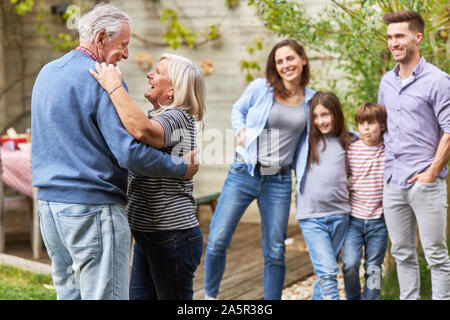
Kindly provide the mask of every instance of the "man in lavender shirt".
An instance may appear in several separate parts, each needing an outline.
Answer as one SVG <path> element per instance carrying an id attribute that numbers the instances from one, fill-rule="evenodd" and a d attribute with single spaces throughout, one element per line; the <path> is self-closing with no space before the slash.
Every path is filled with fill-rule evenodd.
<path id="1" fill-rule="evenodd" d="M 424 35 L 424 22 L 421 16 L 412 10 L 385 14 L 384 20 L 387 25 L 388 46 L 397 64 L 394 69 L 385 74 L 380 83 L 378 102 L 386 107 L 388 117 L 387 130 L 383 136 L 386 149 L 383 201 L 385 219 L 392 244 L 391 253 L 396 262 L 400 291 L 400 299 L 420 299 L 420 278 L 416 247 L 416 224 L 427 262 L 431 266 L 432 294 L 433 299 L 450 299 L 450 263 L 446 241 L 447 196 L 445 180 L 448 172 L 447 163 L 450 159 L 450 76 L 425 60 L 419 52 L 419 47 Z"/>

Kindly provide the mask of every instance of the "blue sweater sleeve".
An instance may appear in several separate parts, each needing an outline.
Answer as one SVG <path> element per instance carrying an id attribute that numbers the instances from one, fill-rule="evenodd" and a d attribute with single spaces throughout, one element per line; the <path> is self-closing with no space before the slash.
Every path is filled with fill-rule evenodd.
<path id="1" fill-rule="evenodd" d="M 183 159 L 166 154 L 138 141 L 127 132 L 122 123 L 113 105 L 107 92 L 102 89 L 103 93 L 99 102 L 97 116 L 97 123 L 106 143 L 120 166 L 142 175 L 156 177 L 183 178 L 187 170 L 187 165 Z"/>

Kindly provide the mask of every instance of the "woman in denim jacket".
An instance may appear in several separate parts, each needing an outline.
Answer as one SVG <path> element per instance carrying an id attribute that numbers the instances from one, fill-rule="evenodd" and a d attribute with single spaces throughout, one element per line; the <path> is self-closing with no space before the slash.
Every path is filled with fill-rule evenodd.
<path id="1" fill-rule="evenodd" d="M 306 167 L 308 151 L 309 113 L 309 103 L 315 92 L 306 86 L 309 82 L 310 74 L 308 60 L 303 47 L 295 40 L 287 39 L 280 42 L 273 47 L 268 57 L 266 69 L 266 79 L 260 78 L 252 82 L 233 106 L 231 117 L 232 125 L 238 136 L 238 145 L 234 161 L 230 168 L 210 226 L 210 232 L 205 257 L 205 299 L 216 299 L 226 262 L 226 252 L 238 222 L 251 202 L 256 199 L 260 211 L 262 234 L 262 245 L 264 260 L 264 299 L 281 299 L 285 273 L 284 253 L 292 190 L 291 169 L 295 169 L 297 190 L 301 187 Z"/>

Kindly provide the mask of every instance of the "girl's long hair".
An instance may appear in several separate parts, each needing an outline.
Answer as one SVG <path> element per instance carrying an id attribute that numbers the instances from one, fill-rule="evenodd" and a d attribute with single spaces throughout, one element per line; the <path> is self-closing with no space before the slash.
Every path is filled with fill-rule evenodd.
<path id="1" fill-rule="evenodd" d="M 340 143 L 344 150 L 347 150 L 350 140 L 350 135 L 346 127 L 344 115 L 339 100 L 333 92 L 322 92 L 318 91 L 314 96 L 310 103 L 310 123 L 309 144 L 308 171 L 313 163 L 319 163 L 318 146 L 320 139 L 323 143 L 323 152 L 326 148 L 326 139 L 317 126 L 313 125 L 313 113 L 315 108 L 319 105 L 321 105 L 330 111 L 332 120 L 332 133 L 337 136 Z"/>

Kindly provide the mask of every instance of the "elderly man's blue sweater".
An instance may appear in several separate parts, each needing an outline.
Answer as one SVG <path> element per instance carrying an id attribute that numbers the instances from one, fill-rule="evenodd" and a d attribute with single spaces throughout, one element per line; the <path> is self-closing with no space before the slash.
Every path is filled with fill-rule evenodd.
<path id="1" fill-rule="evenodd" d="M 83 52 L 74 50 L 44 66 L 37 78 L 33 89 L 31 105 L 32 111 L 32 150 L 31 154 L 33 174 L 33 185 L 39 188 L 38 199 L 55 202 L 90 204 L 126 204 L 126 197 L 128 169 L 143 175 L 162 177 L 183 178 L 188 166 L 184 163 L 174 164 L 171 157 L 135 140 L 124 128 L 108 94 L 89 73 L 89 69 L 95 70 L 95 62 Z"/>

